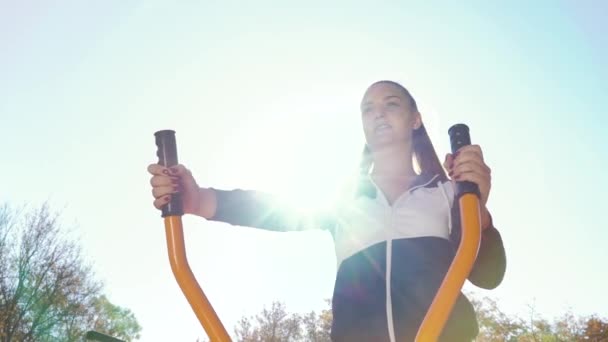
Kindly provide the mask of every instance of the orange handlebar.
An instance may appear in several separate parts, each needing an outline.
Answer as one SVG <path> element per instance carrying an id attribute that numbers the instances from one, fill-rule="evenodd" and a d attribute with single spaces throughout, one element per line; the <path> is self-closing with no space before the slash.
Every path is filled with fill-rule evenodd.
<path id="1" fill-rule="evenodd" d="M 180 216 L 168 216 L 164 219 L 166 231 L 166 237 L 169 257 L 172 270 L 179 285 L 201 324 L 212 342 L 229 342 L 231 339 L 206 296 L 200 287 L 189 266 L 186 255 L 182 223 Z"/>
<path id="2" fill-rule="evenodd" d="M 163 206 L 161 215 L 164 219 L 169 260 L 174 275 L 180 288 L 190 304 L 195 314 L 212 342 L 227 342 L 231 341 L 230 337 L 212 307 L 209 301 L 200 287 L 189 266 L 186 255 L 182 222 L 183 209 L 181 195 L 175 192 L 167 204 Z M 178 160 L 175 134 L 174 130 L 162 130 L 155 133 L 157 149 L 158 163 L 166 167 L 171 167 L 178 164 Z"/>
<path id="3" fill-rule="evenodd" d="M 476 259 L 479 247 L 481 235 L 480 223 L 479 202 L 478 197 L 474 194 L 466 193 L 459 199 L 461 218 L 461 225 L 462 233 L 460 243 L 453 261 L 423 321 L 416 337 L 417 342 L 437 341 L 440 335 L 456 301 L 461 289 L 469 274 Z"/>
<path id="4" fill-rule="evenodd" d="M 477 184 L 466 181 L 456 183 L 455 196 L 458 200 L 461 222 L 461 237 L 459 245 L 453 260 L 435 297 L 419 329 L 415 340 L 418 342 L 437 341 L 452 311 L 461 289 L 469 275 L 476 260 L 480 245 L 481 231 L 479 197 L 479 188 Z M 462 124 L 455 124 L 448 131 L 452 152 L 456 153 L 463 147 L 471 144 L 468 125 Z"/>

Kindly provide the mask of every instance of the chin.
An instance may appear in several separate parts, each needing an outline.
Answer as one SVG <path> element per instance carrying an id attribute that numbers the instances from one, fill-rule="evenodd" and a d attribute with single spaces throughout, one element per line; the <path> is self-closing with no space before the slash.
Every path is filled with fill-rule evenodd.
<path id="1" fill-rule="evenodd" d="M 376 139 L 370 144 L 370 148 L 372 151 L 376 150 L 376 151 L 396 145 L 397 143 L 398 142 L 393 139 Z"/>

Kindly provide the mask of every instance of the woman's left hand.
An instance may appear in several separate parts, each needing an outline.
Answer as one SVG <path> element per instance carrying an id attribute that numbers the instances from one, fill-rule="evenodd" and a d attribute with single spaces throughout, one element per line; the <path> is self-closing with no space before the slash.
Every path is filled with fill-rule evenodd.
<path id="1" fill-rule="evenodd" d="M 488 224 L 489 219 L 489 214 L 486 205 L 488 200 L 491 187 L 491 169 L 485 164 L 482 151 L 480 145 L 467 145 L 459 149 L 455 155 L 447 154 L 445 159 L 444 166 L 448 171 L 451 178 L 455 181 L 469 181 L 479 185 L 480 194 L 482 223 Z"/>

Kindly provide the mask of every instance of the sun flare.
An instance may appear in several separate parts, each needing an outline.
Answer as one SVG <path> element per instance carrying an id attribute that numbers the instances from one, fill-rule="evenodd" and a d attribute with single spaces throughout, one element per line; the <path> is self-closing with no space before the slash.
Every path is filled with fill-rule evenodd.
<path id="1" fill-rule="evenodd" d="M 312 214 L 329 209 L 337 204 L 340 196 L 344 194 L 357 171 L 358 160 L 363 146 L 363 137 L 359 125 L 359 113 L 329 116 L 317 108 L 301 108 L 288 116 L 284 114 L 283 106 L 278 105 L 278 109 L 263 114 L 260 120 L 250 122 L 248 127 L 241 132 L 248 143 L 239 157 L 245 159 L 244 165 L 250 165 L 246 171 L 247 184 L 256 189 L 265 191 L 277 196 L 282 205 L 300 214 Z"/>

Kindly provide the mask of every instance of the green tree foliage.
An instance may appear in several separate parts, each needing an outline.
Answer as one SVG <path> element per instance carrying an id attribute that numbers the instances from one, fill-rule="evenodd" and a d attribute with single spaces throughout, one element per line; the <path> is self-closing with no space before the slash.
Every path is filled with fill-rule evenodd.
<path id="1" fill-rule="evenodd" d="M 103 295 L 102 295 L 95 298 L 94 305 L 94 309 L 90 318 L 91 322 L 88 327 L 96 331 L 101 332 L 114 337 L 129 341 L 135 337 L 139 337 L 139 333 L 141 328 L 136 319 L 134 314 L 130 310 L 114 305 Z"/>
<path id="2" fill-rule="evenodd" d="M 97 329 L 102 332 L 112 334 L 129 341 L 138 338 L 141 328 L 130 311 L 111 304 L 102 294 L 102 286 L 94 277 L 91 267 L 85 263 L 79 246 L 68 238 L 66 230 L 61 224 L 57 214 L 51 213 L 47 205 L 32 209 L 23 208 L 15 209 L 4 203 L 0 208 L 0 342 L 55 341 L 82 341 L 86 330 Z"/>

